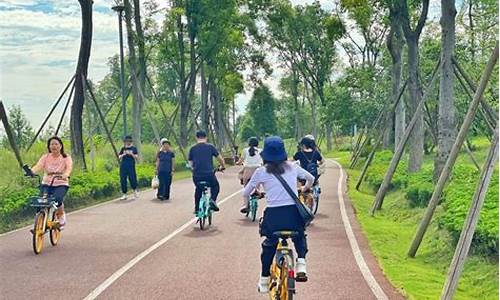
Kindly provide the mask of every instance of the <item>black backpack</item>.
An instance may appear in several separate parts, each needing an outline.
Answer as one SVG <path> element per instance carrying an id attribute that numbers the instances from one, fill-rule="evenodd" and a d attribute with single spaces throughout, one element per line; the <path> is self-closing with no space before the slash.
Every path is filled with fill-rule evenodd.
<path id="1" fill-rule="evenodd" d="M 306 167 L 305 165 L 305 170 L 315 177 L 317 177 L 318 173 L 318 166 L 316 162 L 313 162 L 314 154 L 315 153 L 314 151 L 310 153 L 312 153 L 311 160 L 309 160 L 304 152 L 302 152 L 302 153 L 305 158 L 307 162 Z"/>

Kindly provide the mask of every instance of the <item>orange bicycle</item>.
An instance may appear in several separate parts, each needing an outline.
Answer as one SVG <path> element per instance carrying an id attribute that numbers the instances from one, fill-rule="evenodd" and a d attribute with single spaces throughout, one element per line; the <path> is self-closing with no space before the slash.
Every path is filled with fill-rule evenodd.
<path id="1" fill-rule="evenodd" d="M 290 248 L 287 240 L 296 236 L 298 233 L 294 231 L 277 231 L 272 234 L 280 239 L 276 249 L 275 259 L 271 267 L 271 273 L 269 287 L 269 295 L 271 300 L 292 300 L 295 293 L 295 282 L 294 257 L 293 250 Z"/>
<path id="2" fill-rule="evenodd" d="M 33 251 L 37 254 L 41 253 L 43 246 L 45 233 L 49 232 L 50 242 L 55 247 L 61 238 L 61 232 L 59 224 L 56 217 L 57 203 L 53 195 L 43 192 L 36 196 L 29 197 L 30 205 L 36 208 L 37 212 L 34 219 L 34 227 L 29 231 L 33 234 L 32 241 Z M 54 176 L 51 182 L 50 186 L 52 186 L 55 179 L 62 177 L 60 176 Z M 40 176 L 36 175 L 40 186 L 41 184 Z"/>

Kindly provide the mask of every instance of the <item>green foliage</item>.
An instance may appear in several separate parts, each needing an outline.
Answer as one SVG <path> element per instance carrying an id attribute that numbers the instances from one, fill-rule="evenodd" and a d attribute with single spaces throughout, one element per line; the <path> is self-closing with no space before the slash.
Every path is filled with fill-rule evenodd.
<path id="1" fill-rule="evenodd" d="M 84 206 L 94 202 L 100 199 L 105 199 L 118 194 L 120 190 L 119 175 L 118 169 L 115 169 L 111 172 L 105 172 L 83 173 L 72 176 L 70 180 L 70 188 L 64 202 L 67 209 L 72 209 Z M 0 193 L 0 229 L 7 230 L 12 228 L 17 225 L 19 221 L 28 218 L 34 214 L 34 209 L 30 207 L 29 203 L 27 199 L 38 194 L 38 190 L 33 181 L 28 187 L 21 190 L 15 190 L 4 188 Z M 146 187 L 150 186 L 151 180 L 154 175 L 154 165 L 138 165 L 136 169 L 139 187 Z"/>
<path id="2" fill-rule="evenodd" d="M 371 217 L 368 212 L 376 195 L 362 186 L 361 191 L 357 191 L 354 187 L 357 181 L 352 179 L 359 177 L 360 169 L 346 169 L 351 180 L 347 180 L 348 186 L 348 195 L 357 213 L 356 216 L 360 223 L 364 234 L 367 238 L 371 250 L 375 255 L 385 274 L 392 284 L 401 291 L 404 297 L 408 299 L 438 299 L 445 281 L 449 265 L 454 252 L 454 245 L 450 236 L 446 230 L 439 230 L 437 222 L 432 222 L 430 227 L 416 257 L 412 259 L 407 259 L 407 251 L 424 210 L 418 207 L 414 208 L 409 207 L 405 200 L 404 190 L 394 190 L 386 196 L 383 209 L 377 213 L 376 217 Z M 498 299 L 498 261 L 484 258 L 478 255 L 468 255 L 454 299 L 460 300 L 479 299 Z M 336 152 L 329 154 L 338 160 L 344 167 L 349 164 L 349 152 Z M 498 183 L 492 183 L 492 188 L 498 189 Z M 439 209 L 435 212 L 439 216 L 443 211 Z M 432 164 L 432 160 L 428 161 Z"/>
<path id="3" fill-rule="evenodd" d="M 455 165 L 450 179 L 440 200 L 444 212 L 438 218 L 439 226 L 447 230 L 450 234 L 454 243 L 458 241 L 464 221 L 470 206 L 480 175 L 476 168 L 469 162 L 459 160 Z M 434 190 L 433 175 L 433 165 L 431 161 L 427 161 L 419 172 L 408 174 L 406 170 L 406 161 L 401 161 L 389 187 L 392 190 L 400 190 L 404 195 L 410 208 L 426 208 Z M 499 213 L 498 202 L 499 197 L 498 190 L 498 170 L 492 178 L 478 225 L 472 243 L 472 250 L 479 253 L 496 256 L 498 252 L 499 243 L 498 218 Z M 392 155 L 390 151 L 377 152 L 364 180 L 376 192 L 382 182 Z"/>
<path id="4" fill-rule="evenodd" d="M 240 137 L 244 140 L 251 136 L 257 136 L 262 137 L 268 134 L 275 135 L 277 131 L 276 124 L 275 100 L 269 88 L 265 85 L 261 85 L 255 89 L 252 98 L 251 98 L 247 108 L 248 112 L 241 126 Z"/>
<path id="5" fill-rule="evenodd" d="M 455 166 L 450 184 L 446 188 L 444 194 L 444 213 L 439 219 L 439 224 L 450 232 L 455 243 L 458 241 L 467 214 L 470 207 L 473 195 L 479 180 L 479 173 L 473 166 L 467 165 L 458 165 Z M 499 212 L 498 201 L 499 197 L 498 188 L 499 181 L 498 176 L 498 170 L 493 175 L 485 200 L 484 205 L 481 211 L 480 217 L 472 243 L 472 249 L 473 251 L 490 255 L 498 255 L 499 239 L 498 220 Z"/>
<path id="6" fill-rule="evenodd" d="M 34 136 L 34 132 L 28 120 L 22 111 L 21 107 L 18 105 L 13 105 L 8 111 L 8 120 L 14 139 L 15 143 L 17 147 L 22 148 L 27 147 L 29 143 Z M 4 147 L 10 147 L 8 139 L 6 135 L 2 138 L 2 143 Z"/>

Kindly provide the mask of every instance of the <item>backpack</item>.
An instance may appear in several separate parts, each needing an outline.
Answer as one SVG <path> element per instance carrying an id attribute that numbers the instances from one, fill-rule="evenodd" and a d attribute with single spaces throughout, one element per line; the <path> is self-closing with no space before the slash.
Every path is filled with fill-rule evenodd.
<path id="1" fill-rule="evenodd" d="M 314 153 L 316 152 L 312 152 L 312 155 L 311 160 L 309 160 L 304 152 L 303 151 L 303 156 L 304 156 L 307 162 L 307 164 L 305 168 L 305 170 L 315 177 L 317 177 L 318 173 L 318 166 L 316 162 L 313 162 L 312 158 L 314 157 Z"/>

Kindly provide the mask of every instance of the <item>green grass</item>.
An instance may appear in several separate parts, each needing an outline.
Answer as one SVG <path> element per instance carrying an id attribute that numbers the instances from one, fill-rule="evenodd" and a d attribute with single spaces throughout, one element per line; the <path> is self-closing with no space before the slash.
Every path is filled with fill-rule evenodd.
<path id="1" fill-rule="evenodd" d="M 450 236 L 446 230 L 438 229 L 437 222 L 433 220 L 415 259 L 407 258 L 406 254 L 424 210 L 420 208 L 409 208 L 403 192 L 399 190 L 392 191 L 385 197 L 383 209 L 374 217 L 370 217 L 368 212 L 374 198 L 374 190 L 362 184 L 361 191 L 355 190 L 355 186 L 360 170 L 346 170 L 349 175 L 348 184 L 348 194 L 356 210 L 358 219 L 365 235 L 368 239 L 370 247 L 386 275 L 395 287 L 401 290 L 404 295 L 411 299 L 438 299 L 445 281 L 446 275 L 454 250 L 454 246 Z M 498 263 L 487 258 L 474 255 L 468 258 L 454 299 L 498 299 Z M 336 158 L 344 167 L 349 164 L 349 152 L 331 152 L 326 156 Z M 442 208 L 438 207 L 435 218 L 442 213 Z M 468 157 L 461 156 L 460 161 L 466 161 Z M 478 157 L 483 158 L 484 154 L 480 151 Z"/>

